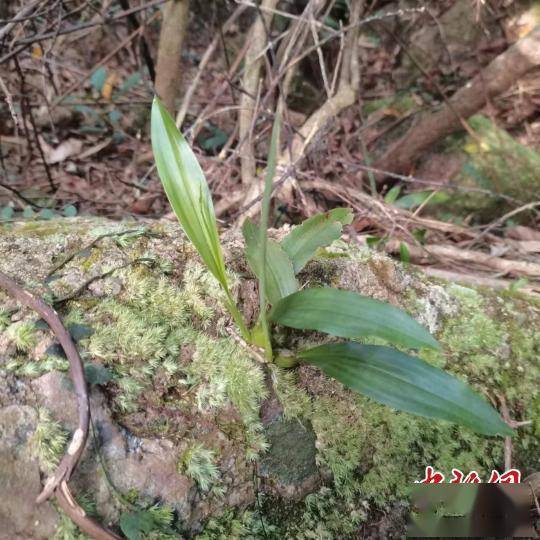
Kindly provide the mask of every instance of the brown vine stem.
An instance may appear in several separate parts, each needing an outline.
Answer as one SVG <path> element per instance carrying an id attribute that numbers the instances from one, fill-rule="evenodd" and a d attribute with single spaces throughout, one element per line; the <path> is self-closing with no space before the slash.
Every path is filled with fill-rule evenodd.
<path id="1" fill-rule="evenodd" d="M 42 491 L 35 501 L 39 504 L 45 501 L 54 495 L 62 509 L 83 531 L 100 540 L 115 540 L 121 538 L 105 529 L 87 516 L 84 511 L 77 503 L 69 491 L 67 484 L 80 459 L 88 437 L 90 413 L 88 390 L 84 375 L 83 365 L 78 351 L 69 333 L 63 324 L 57 312 L 40 298 L 21 287 L 11 278 L 0 272 L 0 288 L 5 290 L 14 300 L 38 313 L 47 323 L 63 348 L 69 363 L 71 377 L 77 398 L 78 410 L 78 424 L 67 450 L 52 476 L 47 481 Z"/>

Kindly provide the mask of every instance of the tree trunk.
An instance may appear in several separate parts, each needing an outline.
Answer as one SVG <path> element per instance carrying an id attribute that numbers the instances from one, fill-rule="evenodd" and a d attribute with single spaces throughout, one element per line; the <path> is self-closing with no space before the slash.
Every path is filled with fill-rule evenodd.
<path id="1" fill-rule="evenodd" d="M 189 0 L 172 0 L 164 6 L 157 61 L 155 88 L 157 94 L 162 100 L 169 112 L 174 116 L 177 100 L 179 96 L 181 77 L 181 59 L 183 44 L 189 19 Z"/>

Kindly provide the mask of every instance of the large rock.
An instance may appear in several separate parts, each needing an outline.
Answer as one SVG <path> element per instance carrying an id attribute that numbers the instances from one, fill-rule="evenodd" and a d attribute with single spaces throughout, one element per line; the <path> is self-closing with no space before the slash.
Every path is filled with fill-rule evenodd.
<path id="1" fill-rule="evenodd" d="M 503 440 L 479 436 L 464 428 L 399 413 L 353 394 L 309 366 L 286 372 L 259 362 L 237 339 L 216 283 L 206 272 L 176 225 L 124 223 L 79 218 L 5 225 L 0 231 L 0 269 L 48 298 L 68 298 L 56 307 L 77 339 L 92 382 L 91 401 L 95 433 L 71 482 L 76 496 L 94 506 L 100 520 L 117 529 L 121 515 L 129 510 L 122 498 L 145 508 L 157 502 L 175 509 L 175 536 L 210 538 L 318 538 L 395 537 L 403 534 L 410 486 L 429 464 L 447 473 L 454 467 L 479 471 L 482 476 L 503 467 Z M 527 474 L 539 469 L 540 401 L 539 395 L 540 306 L 537 300 L 514 293 L 483 290 L 432 281 L 379 254 L 338 243 L 310 263 L 299 279 L 304 283 L 327 284 L 357 291 L 406 309 L 435 334 L 443 345 L 442 352 L 420 352 L 425 359 L 463 378 L 495 403 L 503 395 L 514 419 L 533 421 L 519 430 L 513 442 L 513 464 Z M 62 451 L 62 442 L 75 426 L 75 402 L 65 363 L 49 332 L 31 311 L 19 309 L 0 292 L 0 419 L 0 457 L 8 462 L 0 483 L 0 518 L 12 537 L 49 538 L 55 525 L 66 526 L 50 503 L 37 507 L 32 503 L 42 481 Z M 226 255 L 243 311 L 252 320 L 256 315 L 257 295 L 236 235 L 227 235 Z M 277 349 L 320 340 L 322 336 L 281 330 L 275 337 Z M 26 503 L 14 509 L 14 496 Z M 70 254 L 72 258 L 49 275 Z"/>
<path id="2" fill-rule="evenodd" d="M 54 533 L 57 516 L 53 508 L 48 505 L 37 507 L 34 502 L 41 489 L 39 463 L 32 451 L 32 437 L 37 427 L 37 415 L 33 408 L 25 405 L 12 405 L 0 409 L 0 522 L 2 526 L 0 530 L 0 540 L 10 540 L 16 538 L 27 538 L 46 539 L 51 537 Z"/>

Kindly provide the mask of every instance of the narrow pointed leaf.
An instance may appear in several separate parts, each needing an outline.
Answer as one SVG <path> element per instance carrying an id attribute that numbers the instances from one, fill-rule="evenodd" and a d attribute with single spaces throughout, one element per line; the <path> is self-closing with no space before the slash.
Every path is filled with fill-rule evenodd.
<path id="1" fill-rule="evenodd" d="M 382 338 L 394 344 L 412 348 L 438 348 L 438 344 L 428 331 L 402 310 L 388 304 L 358 294 L 354 292 L 325 287 L 305 289 L 284 298 L 275 305 L 269 315 L 270 320 L 292 328 L 322 331 L 339 337 L 352 338 L 370 336 Z"/>
<path id="2" fill-rule="evenodd" d="M 276 113 L 274 119 L 271 138 L 262 200 L 261 215 L 261 224 L 258 235 L 258 245 L 259 247 L 257 256 L 259 272 L 258 276 L 259 280 L 259 322 L 264 344 L 265 355 L 268 360 L 272 360 L 272 351 L 270 333 L 267 316 L 267 300 L 277 293 L 276 286 L 278 283 L 275 279 L 276 275 L 271 272 L 276 268 L 271 268 L 267 261 L 269 250 L 274 250 L 274 247 L 268 248 L 268 241 L 267 230 L 269 225 L 270 205 L 272 193 L 274 176 L 275 176 L 277 164 L 277 153 L 279 141 L 280 127 L 280 114 Z"/>
<path id="3" fill-rule="evenodd" d="M 400 410 L 426 417 L 442 419 L 459 424 L 486 435 L 512 435 L 513 431 L 484 399 L 463 382 L 415 357 L 410 356 L 391 348 L 353 343 L 340 343 L 319 346 L 299 353 L 298 359 L 318 367 L 328 375 L 350 388 L 376 401 Z"/>
<path id="4" fill-rule="evenodd" d="M 283 298 L 293 293 L 298 290 L 298 284 L 294 275 L 292 263 L 288 256 L 277 242 L 273 240 L 267 240 L 266 269 L 265 292 L 267 301 L 273 305 Z M 250 267 L 253 272 L 260 280 L 261 272 L 260 240 L 259 227 L 254 224 L 249 220 L 246 220 L 242 229 L 246 244 L 246 257 Z"/>
<path id="5" fill-rule="evenodd" d="M 152 108 L 151 131 L 152 147 L 159 175 L 170 203 L 182 227 L 212 274 L 227 290 L 227 282 L 222 252 L 219 239 L 213 204 L 205 177 L 194 154 L 186 141 L 177 128 L 173 120 L 159 100 L 155 97 Z"/>
<path id="6" fill-rule="evenodd" d="M 329 245 L 335 240 L 339 239 L 342 233 L 343 225 L 352 223 L 352 213 L 350 209 L 344 208 L 337 208 L 325 213 L 317 215 L 308 219 L 301 224 L 293 228 L 289 234 L 281 240 L 281 245 L 292 261 L 295 273 L 298 273 L 313 256 L 318 248 L 324 247 Z"/>

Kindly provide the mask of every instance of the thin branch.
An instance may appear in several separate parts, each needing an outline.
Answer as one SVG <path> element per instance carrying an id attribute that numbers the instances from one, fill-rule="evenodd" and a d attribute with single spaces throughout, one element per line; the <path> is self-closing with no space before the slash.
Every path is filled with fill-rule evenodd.
<path id="1" fill-rule="evenodd" d="M 28 106 L 28 98 L 25 90 L 26 82 L 24 74 L 16 57 L 15 62 L 16 69 L 20 77 L 21 85 L 22 102 L 28 114 L 32 128 L 36 145 L 45 169 L 47 179 L 52 192 L 55 193 L 58 188 L 54 183 L 47 159 L 46 158 L 37 128 L 33 113 L 32 108 Z M 30 145 L 30 140 L 28 140 L 28 144 Z"/>
<path id="2" fill-rule="evenodd" d="M 22 8 L 17 15 L 1 28 L 0 29 L 0 41 L 11 32 L 11 31 L 18 23 L 23 21 L 37 6 L 41 4 L 45 0 L 37 0 Z"/>
<path id="3" fill-rule="evenodd" d="M 238 6 L 228 19 L 222 26 L 220 32 L 214 38 L 204 53 L 198 66 L 196 75 L 192 80 L 185 94 L 180 108 L 176 117 L 176 126 L 180 129 L 183 123 L 193 96 L 196 89 L 199 83 L 203 73 L 208 63 L 212 57 L 220 41 L 222 34 L 227 31 L 237 18 L 243 13 L 246 8 L 245 6 Z"/>
<path id="4" fill-rule="evenodd" d="M 144 26 L 141 26 L 124 38 L 120 44 L 93 66 L 92 70 L 88 71 L 85 75 L 76 81 L 64 91 L 62 95 L 57 98 L 51 105 L 51 111 L 57 106 L 76 89 L 92 76 L 96 69 L 104 65 L 138 35 L 144 30 Z M 147 24 L 151 22 L 157 17 L 158 13 L 156 12 L 150 17 L 146 23 Z"/>
<path id="5" fill-rule="evenodd" d="M 155 67 L 150 51 L 148 43 L 144 35 L 140 35 L 140 53 L 146 65 L 152 84 L 155 80 Z M 128 23 L 132 31 L 138 30 L 141 26 L 145 26 L 146 24 L 141 25 L 138 20 L 136 13 L 129 13 L 127 16 Z M 119 0 L 120 5 L 125 12 L 130 12 L 129 0 Z"/>
<path id="6" fill-rule="evenodd" d="M 19 124 L 19 120 L 13 104 L 12 96 L 7 86 L 0 75 L 0 87 L 5 95 L 5 100 L 7 104 L 16 129 L 18 128 Z"/>

